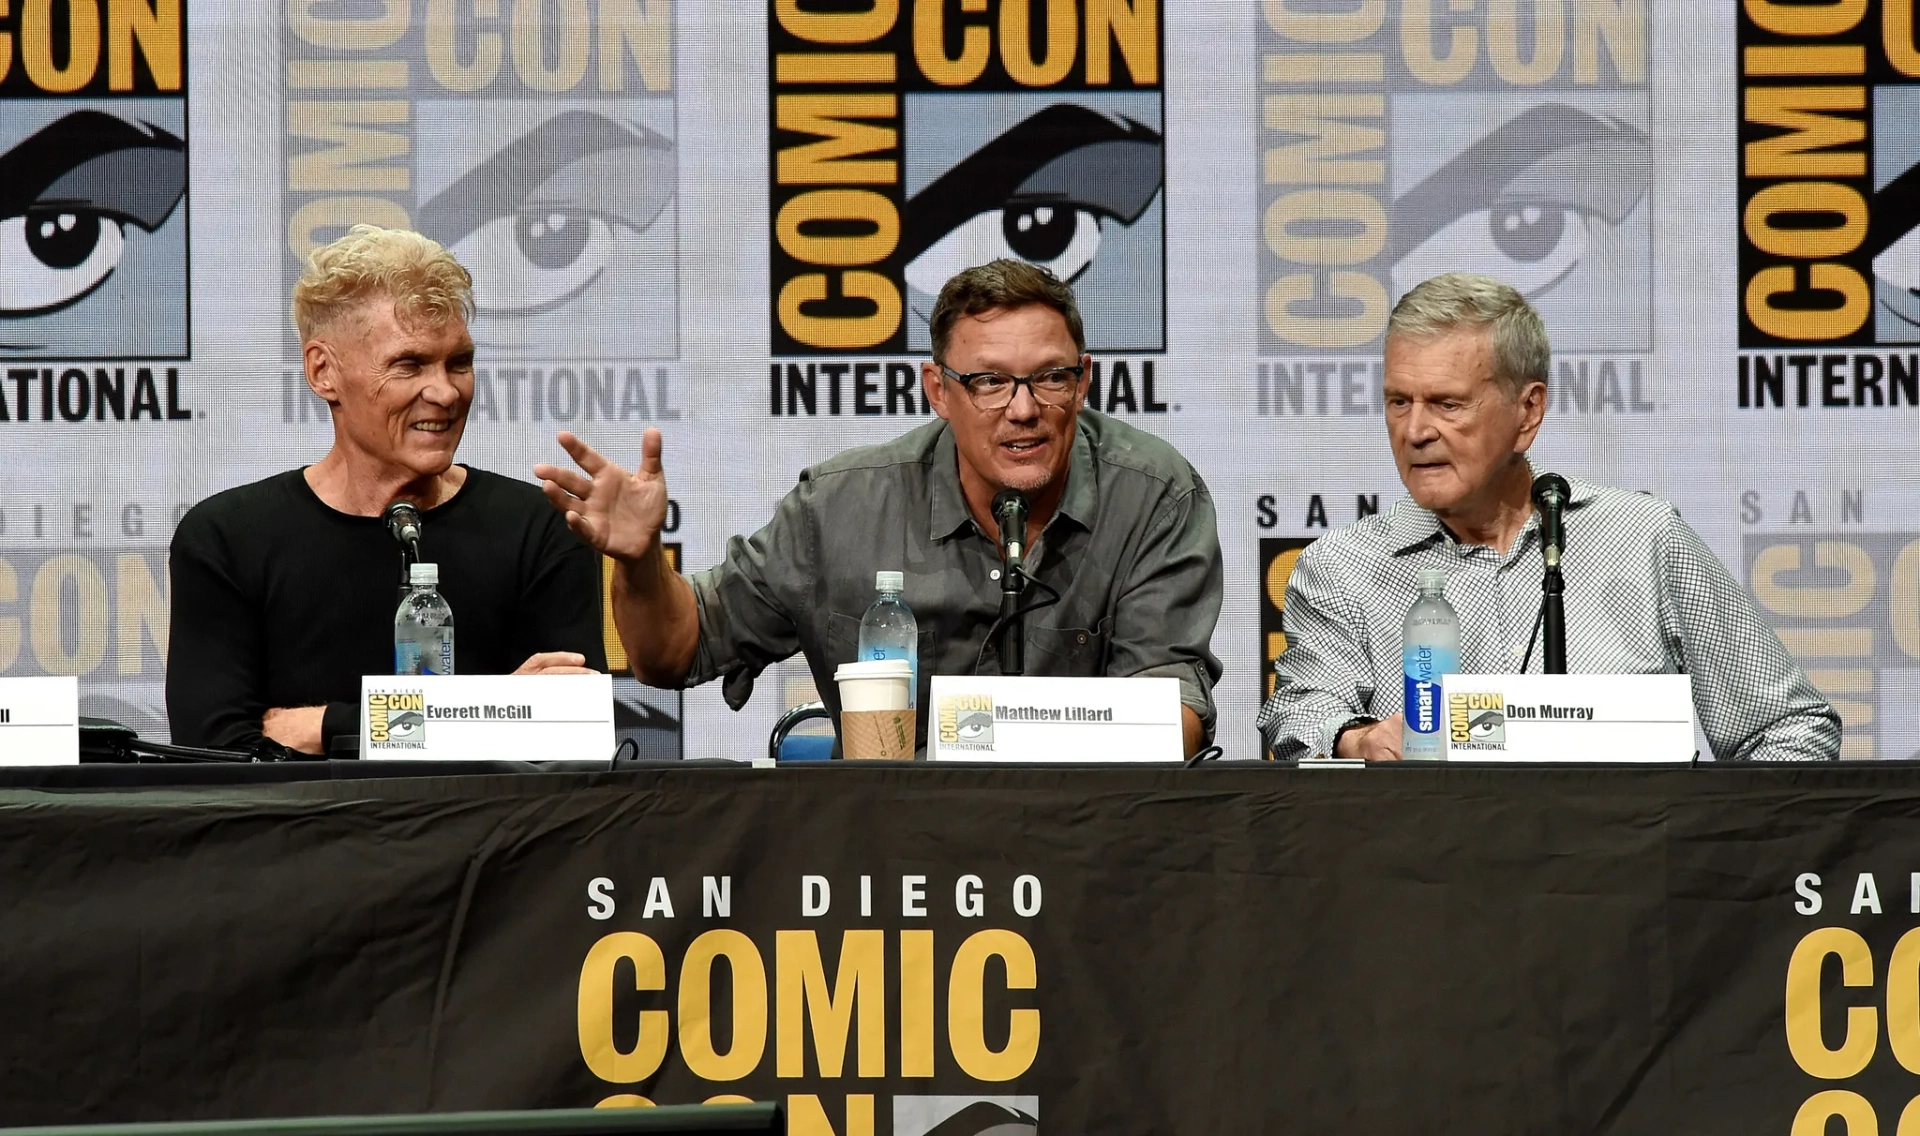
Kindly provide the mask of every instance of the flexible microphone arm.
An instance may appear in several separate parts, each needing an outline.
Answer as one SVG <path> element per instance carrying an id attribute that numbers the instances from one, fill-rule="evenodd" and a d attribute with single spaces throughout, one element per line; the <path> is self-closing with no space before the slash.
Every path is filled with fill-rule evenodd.
<path id="1" fill-rule="evenodd" d="M 996 648 L 1001 674 L 1006 675 L 1024 675 L 1024 614 L 1020 609 L 1020 599 L 1024 589 L 1025 534 L 1030 507 L 1027 498 L 1020 491 L 1008 488 L 996 495 L 992 508 L 998 529 L 1002 560 L 1000 575 L 1001 597 Z"/>
<path id="2" fill-rule="evenodd" d="M 383 518 L 391 534 L 401 547 L 401 583 L 404 588 L 410 584 L 409 571 L 412 564 L 420 562 L 420 546 L 422 523 L 417 508 L 409 502 L 402 500 L 393 502 L 384 510 Z"/>
<path id="3" fill-rule="evenodd" d="M 1564 514 L 1571 495 L 1570 486 L 1564 477 L 1554 473 L 1545 473 L 1536 478 L 1532 486 L 1532 499 L 1541 516 L 1541 536 L 1544 566 L 1542 589 L 1543 674 L 1567 674 L 1564 586 L 1561 564 L 1564 547 Z"/>

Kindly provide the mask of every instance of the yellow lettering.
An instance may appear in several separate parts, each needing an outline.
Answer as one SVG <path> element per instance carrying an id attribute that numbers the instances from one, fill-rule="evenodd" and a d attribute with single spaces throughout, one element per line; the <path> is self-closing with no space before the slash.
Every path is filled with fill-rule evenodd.
<path id="1" fill-rule="evenodd" d="M 989 31 L 980 25 L 967 25 L 962 32 L 960 56 L 951 58 L 946 56 L 944 46 L 944 12 L 946 0 L 916 0 L 914 11 L 913 36 L 916 64 L 931 82 L 946 86 L 961 86 L 972 82 L 983 73 L 990 55 L 991 39 Z"/>
<path id="2" fill-rule="evenodd" d="M 897 208 L 889 198 L 870 190 L 844 189 L 823 189 L 805 192 L 784 203 L 775 219 L 775 231 L 781 247 L 794 259 L 813 264 L 837 266 L 855 266 L 875 263 L 890 255 L 898 244 L 900 225 Z M 871 227 L 871 232 L 855 235 L 836 232 L 830 235 L 809 235 L 802 227 L 824 221 L 861 223 Z"/>
<path id="3" fill-rule="evenodd" d="M 430 74 L 446 89 L 458 92 L 470 92 L 480 90 L 491 84 L 498 75 L 504 56 L 503 36 L 496 32 L 481 32 L 474 36 L 471 62 L 460 63 L 456 39 L 459 22 L 457 0 L 428 0 L 424 44 Z M 499 19 L 499 0 L 470 0 L 475 17 L 482 19 Z"/>
<path id="4" fill-rule="evenodd" d="M 898 15 L 898 0 L 874 0 L 868 9 L 853 11 L 805 11 L 799 5 L 799 0 L 775 0 L 775 14 L 782 27 L 797 38 L 814 43 L 849 44 L 870 42 L 883 36 L 893 27 Z"/>
<path id="5" fill-rule="evenodd" d="M 116 91 L 132 91 L 134 84 L 133 58 L 136 41 L 159 90 L 176 91 L 181 88 L 181 0 L 110 0 L 108 7 L 108 35 L 109 87 Z"/>
<path id="6" fill-rule="evenodd" d="M 1272 334 L 1288 342 L 1311 347 L 1348 347 L 1364 345 L 1378 336 L 1385 328 L 1389 310 L 1386 290 L 1379 280 L 1369 274 L 1348 270 L 1336 270 L 1326 273 L 1326 296 L 1359 302 L 1361 310 L 1351 316 L 1329 317 L 1316 314 L 1308 316 L 1294 315 L 1295 306 L 1307 301 L 1317 301 L 1320 295 L 1316 275 L 1292 274 L 1276 279 L 1268 288 L 1263 309 Z"/>
<path id="7" fill-rule="evenodd" d="M 1761 27 L 1781 35 L 1808 37 L 1831 37 L 1845 32 L 1856 26 L 1865 15 L 1868 0 L 1827 0 L 1821 3 L 1773 0 L 1744 0 L 1744 7 L 1748 17 Z"/>
<path id="8" fill-rule="evenodd" d="M 1459 81 L 1472 71 L 1478 48 L 1478 37 L 1475 28 L 1455 25 L 1448 34 L 1448 47 L 1444 54 L 1435 53 L 1432 0 L 1405 0 L 1400 24 L 1404 60 L 1410 72 L 1421 81 L 1433 85 L 1449 85 Z"/>
<path id="9" fill-rule="evenodd" d="M 557 56 L 553 68 L 546 67 L 546 0 L 515 0 L 512 16 L 511 52 L 516 74 L 528 88 L 544 92 L 562 92 L 574 89 L 584 77 L 591 51 L 591 15 L 587 0 L 559 0 Z"/>
<path id="10" fill-rule="evenodd" d="M 1754 177 L 1864 177 L 1867 159 L 1863 151 L 1836 151 L 1830 148 L 1864 142 L 1867 132 L 1864 120 L 1824 112 L 1866 110 L 1865 88 L 1858 86 L 1833 87 L 1750 87 L 1745 90 L 1745 121 L 1784 129 L 1785 133 L 1747 143 L 1745 154 L 1745 174 Z"/>
<path id="11" fill-rule="evenodd" d="M 1342 11 L 1296 10 L 1285 0 L 1264 0 L 1262 8 L 1265 21 L 1276 34 L 1295 41 L 1348 43 L 1364 39 L 1374 34 L 1384 22 L 1387 12 L 1387 0 L 1363 0 L 1353 9 Z"/>
<path id="12" fill-rule="evenodd" d="M 37 661 L 46 674 L 88 675 L 97 670 L 105 657 L 108 638 L 109 611 L 106 581 L 96 566 L 87 558 L 71 554 L 50 557 L 35 574 L 30 601 L 30 638 Z M 71 652 L 66 647 L 63 634 L 67 611 L 62 596 L 69 582 L 75 589 L 74 621 L 77 635 Z"/>
<path id="13" fill-rule="evenodd" d="M 1519 55 L 1519 0 L 1488 0 L 1488 56 L 1496 74 L 1509 83 L 1522 86 L 1537 85 L 1550 79 L 1559 71 L 1565 48 L 1565 19 L 1562 0 L 1532 0 L 1533 16 L 1533 57 L 1523 62 Z"/>
<path id="14" fill-rule="evenodd" d="M 925 929 L 908 929 L 900 931 L 900 981 L 901 1077 L 932 1077 L 934 1073 L 934 989 L 934 931 Z"/>
<path id="15" fill-rule="evenodd" d="M 821 140 L 782 148 L 776 157 L 776 174 L 779 184 L 895 184 L 899 164 L 893 158 L 854 159 L 858 155 L 890 150 L 897 144 L 897 133 L 892 127 L 874 126 L 851 121 L 855 119 L 893 119 L 898 112 L 895 94 L 848 94 L 816 95 L 784 94 L 777 96 L 775 117 L 777 129 L 819 136 Z"/>
<path id="16" fill-rule="evenodd" d="M 289 219 L 287 229 L 288 248 L 295 257 L 303 260 L 321 241 L 317 235 L 323 230 L 337 229 L 343 232 L 352 225 L 363 222 L 390 228 L 411 228 L 410 218 L 404 206 L 387 199 L 361 196 L 336 196 L 313 200 L 302 205 Z"/>
<path id="17" fill-rule="evenodd" d="M 1384 129 L 1354 122 L 1350 119 L 1384 119 L 1385 99 L 1379 94 L 1313 93 L 1266 95 L 1263 100 L 1263 119 L 1266 129 L 1305 136 L 1303 141 L 1268 148 L 1263 155 L 1263 175 L 1267 184 L 1382 184 L 1385 180 L 1385 162 L 1380 159 L 1352 159 L 1347 156 L 1385 150 Z"/>
<path id="18" fill-rule="evenodd" d="M 787 1098 L 787 1132 L 792 1136 L 837 1136 L 818 1096 L 810 1094 L 793 1094 Z M 846 1098 L 845 1136 L 874 1136 L 874 1094 L 849 1094 Z"/>
<path id="19" fill-rule="evenodd" d="M 1827 1090 L 1815 1094 L 1805 1102 L 1797 1112 L 1790 1131 L 1791 1136 L 1825 1136 L 1829 1131 L 1829 1121 L 1835 1117 L 1841 1118 L 1844 1126 L 1841 1136 L 1877 1136 L 1877 1118 L 1870 1103 L 1857 1093 L 1844 1090 Z"/>
<path id="20" fill-rule="evenodd" d="M 1768 546 L 1756 556 L 1752 571 L 1751 588 L 1761 604 L 1777 614 L 1803 618 L 1839 618 L 1857 614 L 1871 601 L 1878 577 L 1870 556 L 1859 545 L 1821 540 L 1814 545 L 1813 564 L 1817 568 L 1841 570 L 1847 575 L 1844 584 L 1813 586 L 1782 585 L 1777 577 L 1802 570 L 1801 549 L 1794 543 Z"/>
<path id="21" fill-rule="evenodd" d="M 1843 986 L 1866 987 L 1873 983 L 1873 962 L 1868 944 L 1855 930 L 1829 926 L 1811 931 L 1798 942 L 1789 962 L 1785 992 L 1785 1028 L 1790 1051 L 1798 1067 L 1811 1076 L 1832 1081 L 1854 1076 L 1868 1065 L 1878 1041 L 1877 1012 L 1870 1006 L 1848 1006 L 1845 1033 L 1839 1049 L 1828 1049 L 1821 1031 L 1821 970 L 1826 957 L 1833 954 L 1841 959 Z M 1796 1118 L 1795 1133 L 1801 1131 Z"/>
<path id="22" fill-rule="evenodd" d="M 333 143 L 290 157 L 287 184 L 290 190 L 304 192 L 375 190 L 405 191 L 411 183 L 407 163 L 379 164 L 406 157 L 410 144 L 407 134 L 366 127 L 406 125 L 410 115 L 410 103 L 404 100 L 360 101 L 328 101 L 294 100 L 288 102 L 288 131 L 292 138 Z"/>
<path id="23" fill-rule="evenodd" d="M 768 997 L 765 967 L 757 948 L 745 934 L 729 929 L 713 929 L 700 934 L 689 947 L 682 965 L 679 992 L 679 1041 L 681 1057 L 693 1076 L 710 1081 L 732 1081 L 748 1076 L 759 1064 L 766 1045 Z M 712 1029 L 712 967 L 719 958 L 726 958 L 731 968 L 733 992 L 732 1048 L 725 1055 L 715 1052 Z"/>
<path id="24" fill-rule="evenodd" d="M 170 609 L 162 587 L 148 567 L 146 559 L 138 554 L 126 553 L 117 557 L 116 580 L 116 604 L 118 674 L 135 675 L 144 673 L 143 633 L 151 640 L 158 658 L 164 663 L 167 653 L 170 618 Z"/>
<path id="25" fill-rule="evenodd" d="M 1753 195 L 1743 213 L 1743 227 L 1749 241 L 1760 250 L 1776 256 L 1815 259 L 1843 256 L 1857 248 L 1867 235 L 1869 218 L 1867 201 L 1859 191 L 1841 183 L 1821 181 L 1796 181 L 1771 184 Z M 1803 223 L 1828 217 L 1838 217 L 1839 223 L 1811 227 Z M 1775 225 L 1775 219 L 1783 215 L 1802 223 L 1783 228 Z"/>
<path id="26" fill-rule="evenodd" d="M 613 1027 L 614 977 L 617 962 L 624 959 L 632 963 L 635 972 L 634 991 L 665 990 L 666 982 L 665 960 L 658 945 L 651 937 L 635 932 L 619 932 L 604 936 L 591 947 L 582 965 L 577 989 L 577 1027 L 580 1050 L 588 1069 L 600 1080 L 620 1084 L 637 1083 L 653 1075 L 664 1061 L 669 1039 L 669 1014 L 663 1010 L 644 1010 L 639 1013 L 638 1035 L 633 1050 L 622 1053 L 615 1044 Z M 610 1107 L 611 1097 L 596 1107 Z"/>
<path id="27" fill-rule="evenodd" d="M 964 941 L 953 960 L 949 986 L 948 1009 L 949 1042 L 956 1062 L 967 1076 L 979 1081 L 1000 1082 L 1015 1079 L 1030 1068 L 1037 1054 L 1041 1025 L 1039 1010 L 1031 1008 L 1012 1009 L 1005 1047 L 997 1052 L 986 1046 L 984 1023 L 986 959 L 998 956 L 1004 962 L 1009 990 L 1031 990 L 1037 987 L 1037 967 L 1031 947 L 1022 936 L 1003 928 L 979 931 Z"/>
<path id="28" fill-rule="evenodd" d="M 53 61 L 52 0 L 24 0 L 20 22 L 20 48 L 23 66 L 32 85 L 48 93 L 69 93 L 85 87 L 92 79 L 97 68 L 100 45 L 99 11 L 96 2 L 67 4 L 68 30 L 69 57 L 66 68 L 57 68 Z"/>
<path id="29" fill-rule="evenodd" d="M 1084 0 L 1086 8 L 1086 78 L 1089 85 L 1103 85 L 1110 82 L 1110 46 L 1116 43 L 1135 84 L 1152 84 L 1158 79 L 1158 40 L 1157 17 L 1159 0 Z"/>
<path id="30" fill-rule="evenodd" d="M 829 989 L 815 931 L 780 930 L 776 934 L 777 1017 L 776 1076 L 803 1077 L 805 1024 L 810 1020 L 820 1076 L 833 1079 L 842 1075 L 849 1030 L 853 1028 L 856 1004 L 859 1010 L 857 1075 L 864 1078 L 885 1077 L 885 933 L 876 929 L 843 931 L 837 976 Z"/>
<path id="31" fill-rule="evenodd" d="M 603 91 L 624 91 L 625 60 L 630 54 L 640 75 L 643 88 L 648 91 L 661 92 L 672 89 L 671 11 L 670 0 L 643 0 L 600 0 L 599 84 Z"/>
<path id="32" fill-rule="evenodd" d="M 296 36 L 315 47 L 344 51 L 369 51 L 391 46 L 405 34 L 410 22 L 409 0 L 382 0 L 382 11 L 377 15 L 354 17 L 318 16 L 314 9 L 335 6 L 332 0 L 287 0 L 287 18 L 289 26 Z"/>
<path id="33" fill-rule="evenodd" d="M 1298 263 L 1324 265 L 1350 265 L 1368 262 L 1383 250 L 1388 230 L 1383 208 L 1376 197 L 1352 190 L 1309 189 L 1292 192 L 1270 203 L 1264 215 L 1263 230 L 1266 245 L 1275 256 Z M 1358 231 L 1333 233 L 1334 226 Z M 1305 233 L 1294 230 L 1299 224 L 1307 226 Z"/>
<path id="34" fill-rule="evenodd" d="M 1043 57 L 1036 60 L 1033 54 L 1030 32 L 1030 7 L 1036 0 L 1001 0 L 999 25 L 1002 61 L 1009 76 L 1016 82 L 1028 87 L 1044 87 L 1056 84 L 1068 75 L 1074 64 L 1078 27 L 1074 0 L 1037 0 L 1046 8 L 1046 43 Z"/>
<path id="35" fill-rule="evenodd" d="M 0 673 L 9 670 L 17 660 L 22 642 L 22 626 L 19 618 L 15 616 L 0 617 Z M 4 559 L 0 559 L 0 604 L 12 605 L 19 599 L 17 575 L 11 563 Z M 4 9 L 0 7 L 0 14 L 4 14 Z M 6 0 L 0 0 L 1 6 Z"/>
<path id="36" fill-rule="evenodd" d="M 1883 39 L 1886 56 L 1890 65 L 1909 77 L 1920 78 L 1920 50 L 1916 50 L 1914 35 L 1913 0 L 1882 0 Z M 4 77 L 4 63 L 0 61 L 0 77 Z"/>
<path id="37" fill-rule="evenodd" d="M 1871 289 L 1857 270 L 1845 264 L 1817 263 L 1807 269 L 1808 289 L 1840 293 L 1842 304 L 1829 308 L 1775 307 L 1773 298 L 1799 291 L 1794 268 L 1782 264 L 1755 272 L 1746 289 L 1745 304 L 1749 320 L 1764 333 L 1789 340 L 1834 340 L 1851 334 L 1863 325 L 1871 309 Z"/>
<path id="38" fill-rule="evenodd" d="M 1646 0 L 1573 0 L 1573 76 L 1576 83 L 1592 84 L 1600 81 L 1599 57 L 1602 41 L 1613 63 L 1617 80 L 1624 84 L 1640 84 L 1646 82 Z"/>

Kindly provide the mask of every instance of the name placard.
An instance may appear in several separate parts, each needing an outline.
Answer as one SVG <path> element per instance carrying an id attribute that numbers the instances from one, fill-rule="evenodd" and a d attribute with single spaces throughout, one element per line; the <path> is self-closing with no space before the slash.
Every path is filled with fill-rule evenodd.
<path id="1" fill-rule="evenodd" d="M 1694 715 L 1690 679 L 1685 675 L 1455 675 L 1445 675 L 1442 682 L 1442 724 L 1449 761 L 1685 763 L 1694 758 Z"/>
<path id="2" fill-rule="evenodd" d="M 1178 681 L 1171 678 L 1080 678 L 936 675 L 931 684 L 927 755 L 934 760 L 1067 762 L 1179 761 L 1183 755 Z"/>
<path id="3" fill-rule="evenodd" d="M 79 764 L 78 687 L 76 676 L 40 676 L 0 678 L 0 766 L 68 765 Z"/>
<path id="4" fill-rule="evenodd" d="M 614 749 L 612 680 L 608 674 L 582 675 L 364 676 L 360 704 L 360 756 L 365 759 L 441 760 L 608 760 Z"/>

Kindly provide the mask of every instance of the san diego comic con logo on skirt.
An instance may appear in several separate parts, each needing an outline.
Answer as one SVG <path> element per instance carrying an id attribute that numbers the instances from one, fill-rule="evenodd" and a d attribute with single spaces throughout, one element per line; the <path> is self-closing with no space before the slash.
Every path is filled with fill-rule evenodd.
<path id="1" fill-rule="evenodd" d="M 190 350 L 187 193 L 186 4 L 145 0 L 75 0 L 69 4 L 0 3 L 0 365 L 9 360 L 71 361 L 185 359 Z M 64 420 L 90 417 L 93 375 L 77 368 L 66 372 Z M 47 374 L 48 397 L 32 402 L 24 392 L 5 418 L 51 420 L 60 398 L 52 393 L 60 368 Z M 163 420 L 158 397 L 140 403 L 131 417 Z M 100 380 L 125 400 L 126 375 Z M 118 414 L 103 402 L 96 417 L 127 418 L 124 401 Z"/>
<path id="2" fill-rule="evenodd" d="M 401 691 L 374 691 L 367 694 L 367 741 L 369 749 L 424 749 L 426 716 L 423 693 L 417 690 Z"/>
<path id="3" fill-rule="evenodd" d="M 771 347 L 774 356 L 923 352 L 930 348 L 927 321 L 940 284 L 962 268 L 1005 256 L 1043 265 L 1074 286 L 1093 352 L 1165 350 L 1164 120 L 1160 0 L 930 3 L 876 3 L 859 10 L 804 9 L 793 0 L 774 0 L 769 19 Z"/>

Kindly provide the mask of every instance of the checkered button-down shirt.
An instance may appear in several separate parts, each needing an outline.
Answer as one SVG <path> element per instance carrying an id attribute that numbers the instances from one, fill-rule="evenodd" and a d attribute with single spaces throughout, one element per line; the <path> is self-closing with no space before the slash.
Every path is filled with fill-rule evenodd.
<path id="1" fill-rule="evenodd" d="M 1841 722 L 1728 571 L 1669 503 L 1647 495 L 1572 479 L 1563 558 L 1569 673 L 1689 673 L 1697 718 L 1715 756 L 1722 760 L 1828 760 L 1838 758 Z M 1302 552 L 1290 579 L 1284 607 L 1285 650 L 1276 663 L 1276 688 L 1256 719 L 1263 738 L 1281 759 L 1331 754 L 1337 730 L 1357 716 L 1385 718 L 1403 710 L 1402 621 L 1416 598 L 1418 572 L 1434 567 L 1448 572 L 1447 598 L 1461 618 L 1461 669 L 1467 673 L 1519 673 L 1539 609 L 1543 571 L 1537 514 L 1531 517 L 1505 557 L 1486 545 L 1460 545 L 1432 513 L 1404 497 L 1389 510 L 1322 537 Z M 1539 674 L 1544 650 L 1536 644 L 1525 671 Z"/>

